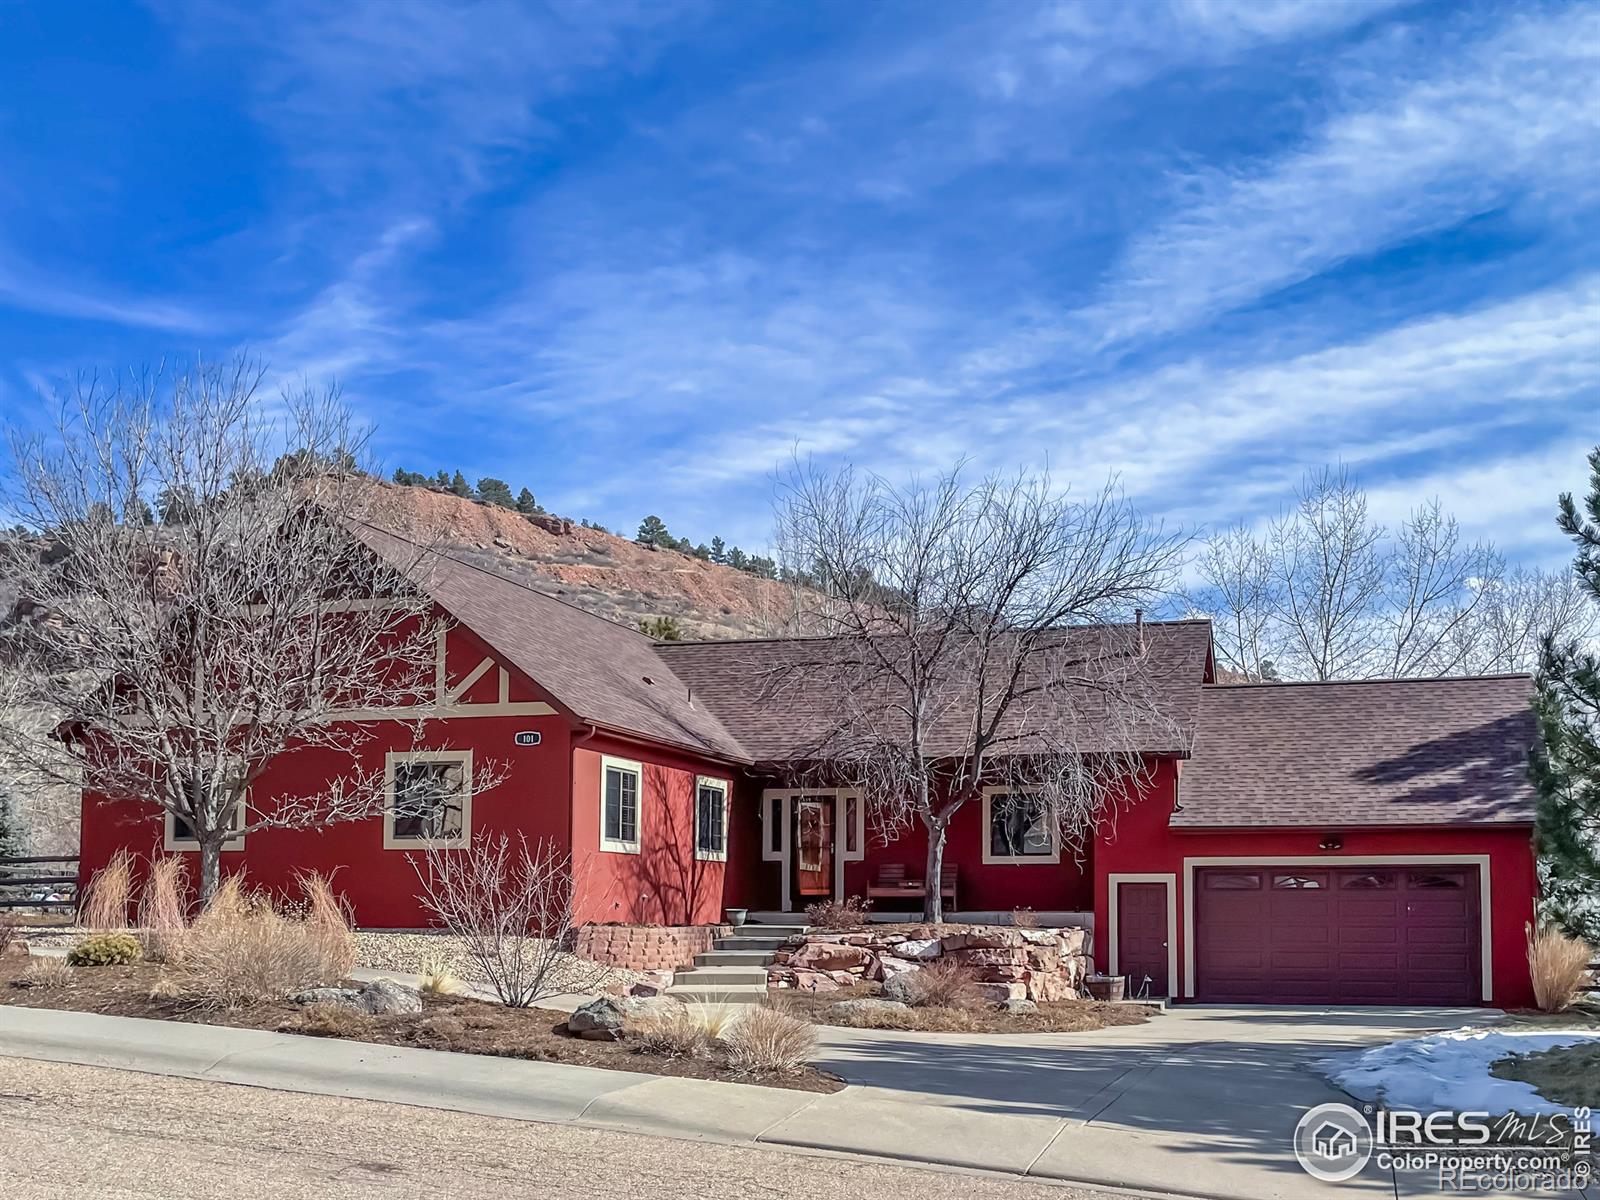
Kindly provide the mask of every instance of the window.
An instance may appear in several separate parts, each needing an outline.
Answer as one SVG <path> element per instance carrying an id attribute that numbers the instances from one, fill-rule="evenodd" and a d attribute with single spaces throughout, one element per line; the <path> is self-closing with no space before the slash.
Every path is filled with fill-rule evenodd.
<path id="1" fill-rule="evenodd" d="M 728 786 L 727 781 L 699 776 L 696 781 L 696 858 L 704 860 L 725 861 L 727 856 L 727 823 Z"/>
<path id="2" fill-rule="evenodd" d="M 770 797 L 767 828 L 769 850 L 773 855 L 782 852 L 784 840 L 784 798 L 780 796 Z"/>
<path id="3" fill-rule="evenodd" d="M 1259 890 L 1262 884 L 1261 876 L 1257 874 L 1208 873 L 1205 877 L 1204 887 L 1208 890 Z"/>
<path id="4" fill-rule="evenodd" d="M 1409 874 L 1408 887 L 1416 889 L 1459 889 L 1465 886 L 1462 874 L 1457 872 L 1420 872 L 1414 871 Z"/>
<path id="5" fill-rule="evenodd" d="M 610 852 L 639 853 L 640 796 L 643 767 L 637 762 L 606 757 L 602 761 L 601 806 L 601 850 Z"/>
<path id="6" fill-rule="evenodd" d="M 407 849 L 430 844 L 465 844 L 470 838 L 470 815 L 472 768 L 472 751 L 391 752 L 386 759 L 387 787 L 384 839 L 385 849 Z"/>
<path id="7" fill-rule="evenodd" d="M 164 815 L 164 849 L 168 851 L 199 850 L 191 823 L 185 818 L 167 810 Z M 240 830 L 245 823 L 246 807 L 245 796 L 241 793 L 229 824 L 230 830 Z M 222 847 L 224 851 L 244 851 L 244 834 L 238 833 L 229 837 Z M 190 780 L 186 789 L 190 795 L 191 809 L 200 803 L 201 797 L 198 782 Z"/>
<path id="8" fill-rule="evenodd" d="M 1345 875 L 1341 878 L 1340 887 L 1347 890 L 1391 890 L 1395 885 L 1395 875 L 1391 872 L 1365 872 Z"/>
<path id="9" fill-rule="evenodd" d="M 861 848 L 861 819 L 860 798 L 855 795 L 847 795 L 844 800 L 844 848 L 847 855 L 857 855 Z"/>
<path id="10" fill-rule="evenodd" d="M 997 789 L 984 789 L 984 863 L 1059 863 L 1059 849 L 1050 816 L 1044 803 L 1036 796 Z"/>
<path id="11" fill-rule="evenodd" d="M 1325 887 L 1324 877 L 1319 875 L 1281 874 L 1273 876 L 1273 887 L 1277 889 L 1302 890 L 1310 890 L 1321 889 Z"/>

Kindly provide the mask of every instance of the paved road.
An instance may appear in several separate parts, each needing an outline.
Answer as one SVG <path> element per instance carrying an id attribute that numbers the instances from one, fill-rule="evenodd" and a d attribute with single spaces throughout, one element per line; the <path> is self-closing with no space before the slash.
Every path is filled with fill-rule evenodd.
<path id="1" fill-rule="evenodd" d="M 67 1197 L 249 1200 L 434 1195 L 459 1200 L 509 1200 L 513 1197 L 570 1200 L 787 1197 L 798 1193 L 917 1200 L 1012 1198 L 1016 1200 L 1095 1200 L 1101 1194 L 1040 1183 L 747 1148 L 529 1123 L 400 1105 L 302 1094 L 72 1065 L 0 1057 L 0 1197 L 39 1200 Z"/>

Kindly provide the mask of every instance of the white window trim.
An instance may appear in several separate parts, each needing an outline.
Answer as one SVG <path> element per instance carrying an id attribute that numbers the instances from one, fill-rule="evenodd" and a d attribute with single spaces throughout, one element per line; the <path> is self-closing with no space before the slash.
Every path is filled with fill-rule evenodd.
<path id="1" fill-rule="evenodd" d="M 199 851 L 200 847 L 199 842 L 192 838 L 178 838 L 175 832 L 175 814 L 169 809 L 163 809 L 163 849 L 167 852 L 190 852 Z M 245 834 L 241 832 L 230 836 L 222 845 L 222 852 L 242 852 L 245 848 Z M 241 793 L 236 806 L 237 815 L 236 824 L 242 828 L 247 823 L 246 794 Z"/>
<path id="2" fill-rule="evenodd" d="M 1183 864 L 1184 999 L 1193 999 L 1196 990 L 1195 899 L 1196 872 L 1201 868 L 1239 866 L 1261 867 L 1280 866 L 1313 866 L 1325 869 L 1362 866 L 1469 865 L 1478 867 L 1479 891 L 1481 998 L 1484 1004 L 1491 1004 L 1493 995 L 1492 920 L 1490 868 L 1490 856 L 1486 854 L 1363 855 L 1347 856 L 1331 853 L 1317 856 L 1184 857 Z"/>
<path id="3" fill-rule="evenodd" d="M 992 834 L 991 821 L 993 797 L 997 795 L 1026 794 L 1025 789 L 1004 785 L 985 786 L 982 793 L 982 822 L 981 827 L 982 847 L 982 862 L 987 865 L 1058 865 L 1060 861 L 1060 832 L 1052 822 L 1050 830 L 1053 850 L 1049 855 L 996 855 L 992 853 Z"/>
<path id="4" fill-rule="evenodd" d="M 1115 976 L 1120 975 L 1119 922 L 1120 886 L 1125 883 L 1151 883 L 1164 885 L 1166 892 L 1167 997 L 1175 996 L 1179 990 L 1178 961 L 1177 882 L 1174 873 L 1108 873 L 1107 933 L 1108 975 Z"/>
<path id="5" fill-rule="evenodd" d="M 602 852 L 613 853 L 640 854 L 644 809 L 643 764 L 638 761 L 602 755 L 599 776 L 598 817 L 599 847 Z M 607 772 L 613 770 L 633 773 L 636 778 L 636 805 L 635 838 L 631 841 L 607 838 L 605 832 Z"/>
<path id="6" fill-rule="evenodd" d="M 415 850 L 433 847 L 464 847 L 469 844 L 472 836 L 473 750 L 433 750 L 402 752 L 390 752 L 386 755 L 383 848 L 387 850 Z M 394 831 L 396 796 L 395 770 L 398 765 L 423 762 L 455 762 L 461 764 L 464 791 L 461 802 L 461 834 L 459 838 L 441 839 L 396 838 Z"/>
<path id="7" fill-rule="evenodd" d="M 729 781 L 718 777 L 695 776 L 694 814 L 695 858 L 699 861 L 726 862 L 729 837 L 729 800 L 731 789 Z M 720 851 L 705 851 L 701 849 L 700 828 L 700 804 L 699 793 L 703 787 L 720 791 L 722 799 L 722 847 Z"/>

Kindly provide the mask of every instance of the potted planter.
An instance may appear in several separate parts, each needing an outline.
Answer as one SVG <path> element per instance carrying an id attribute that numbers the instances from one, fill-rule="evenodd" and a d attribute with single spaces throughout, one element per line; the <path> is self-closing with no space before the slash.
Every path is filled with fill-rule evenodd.
<path id="1" fill-rule="evenodd" d="M 748 908 L 726 908 L 725 913 L 727 923 L 736 927 L 746 924 L 748 917 Z"/>
<path id="2" fill-rule="evenodd" d="M 1091 996 L 1094 1000 L 1102 1002 L 1117 1002 L 1125 999 L 1126 987 L 1126 976 L 1088 976 L 1085 982 Z"/>

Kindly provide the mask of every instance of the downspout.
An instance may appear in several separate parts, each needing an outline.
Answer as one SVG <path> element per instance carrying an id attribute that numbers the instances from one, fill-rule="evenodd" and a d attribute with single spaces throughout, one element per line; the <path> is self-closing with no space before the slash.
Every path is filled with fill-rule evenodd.
<path id="1" fill-rule="evenodd" d="M 573 856 L 575 849 L 575 812 L 577 801 L 575 794 L 576 768 L 576 755 L 579 749 L 598 734 L 598 726 L 591 722 L 587 727 L 587 732 L 570 740 L 569 749 L 568 789 L 566 806 L 568 829 L 568 854 Z"/>

